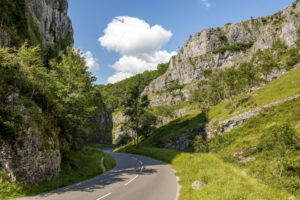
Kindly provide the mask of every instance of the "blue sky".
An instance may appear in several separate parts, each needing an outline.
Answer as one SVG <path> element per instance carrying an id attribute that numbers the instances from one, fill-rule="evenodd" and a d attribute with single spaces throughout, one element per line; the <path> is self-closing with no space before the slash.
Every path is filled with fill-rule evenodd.
<path id="1" fill-rule="evenodd" d="M 94 68 L 92 69 L 93 75 L 97 77 L 97 84 L 107 84 L 108 80 L 113 83 L 125 76 L 129 76 L 147 69 L 152 69 L 155 63 L 166 60 L 178 50 L 190 36 L 206 28 L 222 26 L 229 22 L 234 23 L 254 17 L 266 16 L 281 10 L 285 7 L 291 4 L 295 0 L 69 0 L 69 15 L 72 21 L 74 30 L 75 47 L 79 47 L 84 52 L 88 62 Z M 117 16 L 127 16 L 129 17 L 115 19 Z M 108 24 L 111 24 L 105 33 L 104 31 L 108 26 Z"/>

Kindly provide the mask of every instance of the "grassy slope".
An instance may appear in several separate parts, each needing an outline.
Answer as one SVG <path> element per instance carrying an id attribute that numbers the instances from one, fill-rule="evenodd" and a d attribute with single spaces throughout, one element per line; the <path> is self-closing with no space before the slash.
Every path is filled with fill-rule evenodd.
<path id="1" fill-rule="evenodd" d="M 274 102 L 300 93 L 300 67 L 296 67 L 284 75 L 273 81 L 261 88 L 247 95 L 240 99 L 249 99 L 243 102 L 236 110 L 232 110 L 229 102 L 225 102 L 211 108 L 208 114 L 208 120 L 220 120 L 224 119 L 229 118 L 236 115 L 232 113 L 240 113 Z"/>
<path id="2" fill-rule="evenodd" d="M 22 185 L 9 182 L 5 177 L 4 173 L 0 171 L 0 199 L 6 199 L 18 197 L 23 196 L 28 196 L 35 195 L 39 193 L 49 191 L 57 188 L 62 187 L 93 177 L 102 173 L 102 169 L 100 165 L 101 158 L 104 156 L 105 157 L 104 162 L 105 168 L 108 170 L 114 167 L 116 163 L 115 162 L 114 158 L 98 149 L 91 146 L 85 146 L 83 152 L 62 152 L 62 170 L 59 177 L 52 181 L 43 183 L 36 186 L 31 187 L 27 187 Z"/>
<path id="3" fill-rule="evenodd" d="M 164 147 L 168 139 L 176 139 L 184 130 L 198 126 L 200 123 L 215 120 L 221 120 L 226 119 L 261 106 L 271 103 L 275 101 L 281 100 L 287 97 L 295 95 L 300 93 L 300 66 L 299 66 L 261 88 L 239 99 L 248 99 L 240 104 L 238 108 L 233 111 L 230 105 L 230 102 L 225 102 L 210 108 L 209 112 L 205 115 L 202 113 L 192 113 L 177 119 L 170 122 L 164 126 L 154 131 L 150 138 L 143 142 L 145 145 L 150 146 Z"/>
<path id="4" fill-rule="evenodd" d="M 223 160 L 233 163 L 238 167 L 244 170 L 252 176 L 271 186 L 288 191 L 300 197 L 300 146 L 299 142 L 300 134 L 300 98 L 299 98 L 263 111 L 257 116 L 252 118 L 242 125 L 238 127 L 218 138 L 213 139 L 210 145 L 210 149 L 215 152 L 218 153 Z M 296 130 L 296 138 L 298 135 L 298 139 L 294 138 L 295 142 L 298 143 L 295 148 L 289 143 L 285 152 L 281 153 L 281 145 L 268 144 L 273 131 L 272 127 L 285 125 L 283 124 L 287 124 Z M 255 158 L 255 160 L 250 162 L 242 163 L 237 160 L 240 155 L 246 158 Z M 280 175 L 281 155 L 283 155 L 283 160 L 284 169 L 282 174 Z M 241 153 L 237 156 L 232 156 L 237 152 Z M 284 138 L 280 138 L 280 142 L 284 142 Z"/>
<path id="5" fill-rule="evenodd" d="M 209 144 L 212 153 L 207 154 L 185 153 L 169 150 L 154 148 L 150 146 L 162 147 L 170 138 L 176 139 L 184 130 L 195 127 L 201 122 L 219 119 L 225 119 L 235 115 L 231 113 L 241 113 L 300 93 L 300 67 L 297 67 L 283 76 L 252 93 L 248 95 L 248 100 L 243 102 L 236 110 L 231 110 L 228 102 L 223 103 L 211 108 L 207 115 L 200 114 L 190 115 L 177 119 L 158 129 L 146 140 L 142 142 L 142 146 L 139 150 L 129 147 L 120 151 L 136 153 L 152 157 L 170 163 L 175 170 L 180 178 L 180 183 L 183 187 L 181 193 L 180 199 L 286 199 L 291 198 L 300 199 L 300 149 L 296 149 L 288 153 L 284 158 L 288 164 L 287 169 L 281 176 L 278 172 L 278 156 L 275 151 L 251 151 L 252 147 L 257 147 L 262 139 L 270 133 L 270 127 L 287 123 L 296 130 L 296 134 L 300 137 L 300 99 L 289 101 L 278 106 L 264 110 L 260 115 L 252 118 L 242 125 L 220 137 Z M 256 157 L 255 161 L 244 163 L 239 162 L 237 157 L 232 156 L 236 152 L 244 152 L 241 156 L 248 157 Z M 192 190 L 191 185 L 194 180 L 200 180 L 208 185 L 199 191 Z M 245 177 L 240 173 L 243 169 L 249 176 Z"/>

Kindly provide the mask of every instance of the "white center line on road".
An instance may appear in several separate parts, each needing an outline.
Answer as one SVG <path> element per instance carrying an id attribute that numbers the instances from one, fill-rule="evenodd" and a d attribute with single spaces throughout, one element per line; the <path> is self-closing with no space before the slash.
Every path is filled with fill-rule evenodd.
<path id="1" fill-rule="evenodd" d="M 125 184 L 123 185 L 127 186 L 129 184 L 139 176 L 137 174 L 135 177 Z"/>
<path id="2" fill-rule="evenodd" d="M 99 200 L 103 199 L 108 196 L 112 194 L 112 192 L 111 192 L 95 200 Z"/>

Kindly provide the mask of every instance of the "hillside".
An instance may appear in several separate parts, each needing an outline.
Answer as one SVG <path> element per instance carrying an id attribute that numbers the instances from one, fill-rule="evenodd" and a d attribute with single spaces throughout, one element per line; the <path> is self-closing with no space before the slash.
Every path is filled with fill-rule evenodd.
<path id="1" fill-rule="evenodd" d="M 300 199 L 299 177 L 300 149 L 300 131 L 299 127 L 300 115 L 299 105 L 300 101 L 299 79 L 300 67 L 297 67 L 283 76 L 252 93 L 248 95 L 255 104 L 244 102 L 242 106 L 245 110 L 257 108 L 279 100 L 284 101 L 274 106 L 261 110 L 258 115 L 251 117 L 246 121 L 228 132 L 218 135 L 216 131 L 214 136 L 209 138 L 203 137 L 206 124 L 221 117 L 225 119 L 230 117 L 227 110 L 223 109 L 228 102 L 212 107 L 208 113 L 200 113 L 179 118 L 157 129 L 146 139 L 141 142 L 139 150 L 129 145 L 120 151 L 135 153 L 149 156 L 169 163 L 177 172 L 182 187 L 180 199 L 207 199 L 211 198 L 232 199 L 238 198 L 247 199 Z M 199 191 L 192 189 L 192 183 L 197 180 L 205 184 L 204 188 Z M 178 151 L 154 148 L 154 147 L 171 148 L 187 151 L 192 153 L 185 153 Z M 280 93 L 283 95 L 271 95 Z M 235 109 L 230 112 L 235 113 Z M 285 97 L 294 97 L 289 99 Z"/>
<path id="2" fill-rule="evenodd" d="M 142 94 L 146 94 L 150 100 L 149 110 L 162 119 L 162 123 L 157 126 L 149 136 L 141 139 L 139 148 L 134 148 L 132 143 L 117 150 L 145 155 L 167 162 L 176 170 L 182 187 L 179 199 L 300 199 L 300 178 L 299 174 L 300 152 L 299 104 L 300 100 L 300 68 L 299 63 L 300 45 L 299 41 L 300 33 L 298 16 L 300 5 L 298 0 L 294 4 L 271 16 L 250 20 L 235 24 L 228 24 L 221 28 L 205 30 L 196 34 L 187 41 L 178 55 L 172 58 L 167 72 L 153 81 L 147 86 Z M 195 181 L 199 181 L 203 184 L 199 189 L 195 189 Z"/>
<path id="3" fill-rule="evenodd" d="M 164 74 L 153 80 L 147 79 L 152 82 L 148 84 L 142 84 L 144 89 L 141 95 L 147 95 L 150 102 L 149 109 L 158 119 L 157 127 L 161 126 L 175 119 L 180 118 L 186 115 L 196 115 L 202 110 L 210 107 L 209 115 L 217 115 L 218 109 L 224 109 L 225 106 L 228 114 L 233 112 L 229 104 L 232 104 L 235 108 L 240 101 L 248 101 L 249 104 L 254 102 L 251 100 L 247 100 L 246 94 L 255 91 L 269 82 L 281 76 L 294 67 L 300 61 L 299 56 L 299 44 L 298 40 L 300 36 L 299 31 L 300 26 L 299 15 L 299 1 L 277 13 L 270 16 L 245 21 L 234 24 L 227 24 L 223 27 L 205 30 L 196 34 L 187 41 L 177 55 L 171 59 L 168 69 Z M 135 82 L 128 79 L 119 83 L 103 87 L 102 91 L 106 91 L 112 95 L 105 97 L 106 104 L 115 104 L 113 113 L 114 129 L 113 128 L 114 142 L 117 143 L 123 134 L 121 121 L 125 120 L 123 113 L 121 102 L 119 97 L 124 94 L 126 82 Z M 232 103 L 219 104 L 228 100 Z M 114 91 L 108 88 L 119 88 Z M 221 105 L 214 108 L 217 104 Z"/>

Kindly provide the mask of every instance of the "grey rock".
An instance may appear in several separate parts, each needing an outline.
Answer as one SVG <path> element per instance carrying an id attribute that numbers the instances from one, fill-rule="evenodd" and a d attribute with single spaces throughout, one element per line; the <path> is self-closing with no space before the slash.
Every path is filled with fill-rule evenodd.
<path id="1" fill-rule="evenodd" d="M 32 17 L 34 22 L 38 27 L 40 34 L 42 38 L 42 43 L 43 49 L 47 49 L 51 48 L 58 51 L 60 47 L 60 43 L 66 42 L 68 44 L 73 44 L 73 30 L 71 21 L 67 14 L 68 4 L 68 0 L 26 0 L 27 7 L 29 12 Z"/>
<path id="2" fill-rule="evenodd" d="M 194 190 L 198 190 L 204 187 L 205 185 L 205 184 L 197 180 L 192 183 L 192 187 Z"/>
<path id="3" fill-rule="evenodd" d="M 298 30 L 300 26 L 300 19 L 292 13 L 300 14 L 300 2 L 297 2 L 296 7 L 289 6 L 281 12 L 275 14 L 284 19 L 279 26 L 273 24 L 275 18 L 267 24 L 263 24 L 261 18 L 253 20 L 242 21 L 236 24 L 227 25 L 219 29 L 227 39 L 226 44 L 231 45 L 238 43 L 246 43 L 253 41 L 254 43 L 252 47 L 244 51 L 233 52 L 227 51 L 223 53 L 214 53 L 212 52 L 224 46 L 222 41 L 218 38 L 218 29 L 207 29 L 193 35 L 183 46 L 176 56 L 171 58 L 169 67 L 166 73 L 154 80 L 147 86 L 143 92 L 143 94 L 150 94 L 159 91 L 164 91 L 175 81 L 179 84 L 188 84 L 198 80 L 204 79 L 204 71 L 207 69 L 214 71 L 234 66 L 240 63 L 249 61 L 254 53 L 259 49 L 264 49 L 272 47 L 272 43 L 279 37 L 280 39 L 285 41 L 288 46 L 294 46 L 299 39 Z M 154 105 L 158 105 L 160 103 L 154 100 Z"/>
<path id="4" fill-rule="evenodd" d="M 87 137 L 87 142 L 89 143 L 102 144 L 111 144 L 112 142 L 112 133 L 113 125 L 112 116 L 110 112 L 106 109 L 104 105 L 99 109 L 99 110 L 97 114 L 94 114 L 91 118 L 91 122 L 94 126 L 95 127 L 91 130 L 90 131 Z"/>
<path id="5" fill-rule="evenodd" d="M 206 133 L 208 137 L 213 137 L 215 133 L 218 134 L 223 134 L 230 131 L 234 128 L 242 124 L 252 117 L 256 116 L 262 111 L 265 109 L 273 107 L 279 105 L 283 103 L 300 97 L 300 94 L 296 94 L 298 95 L 291 96 L 275 102 L 254 109 L 240 114 L 225 120 L 221 121 L 212 121 L 207 124 L 205 128 Z"/>
<path id="6" fill-rule="evenodd" d="M 17 181 L 29 185 L 36 184 L 44 181 L 48 181 L 57 177 L 61 169 L 60 167 L 61 161 L 61 153 L 60 155 L 58 136 L 54 130 L 51 136 L 46 136 L 45 133 L 39 133 L 40 130 L 37 124 L 35 124 L 34 119 L 24 106 L 20 105 L 16 106 L 12 104 L 8 104 L 6 109 L 15 110 L 20 112 L 24 121 L 24 131 L 19 135 L 15 136 L 14 140 L 10 140 L 4 137 L 4 135 L 0 134 L 0 168 L 5 171 L 8 177 L 12 181 Z M 35 112 L 41 112 L 41 109 L 36 107 L 31 109 L 35 109 Z M 18 95 L 10 95 L 9 99 L 12 96 L 17 97 Z"/>

